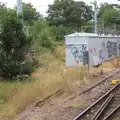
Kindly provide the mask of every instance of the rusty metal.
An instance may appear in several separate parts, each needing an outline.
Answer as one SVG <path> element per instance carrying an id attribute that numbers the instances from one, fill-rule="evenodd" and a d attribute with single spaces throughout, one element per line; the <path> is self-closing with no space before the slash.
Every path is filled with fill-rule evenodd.
<path id="1" fill-rule="evenodd" d="M 99 99 L 95 102 L 89 107 L 81 113 L 75 118 L 72 120 L 84 120 L 85 115 L 86 116 L 90 116 L 88 115 L 89 113 L 93 108 L 94 107 L 101 103 L 102 99 L 104 102 L 112 92 L 113 94 L 120 85 L 120 83 L 118 84 L 104 95 Z M 102 103 L 103 103 L 103 102 L 102 101 Z M 89 120 L 90 120 L 90 119 L 89 118 Z"/>
<path id="2" fill-rule="evenodd" d="M 120 110 L 120 104 L 116 109 L 111 112 L 104 120 L 109 120 L 115 115 L 118 110 Z"/>
<path id="3" fill-rule="evenodd" d="M 93 116 L 92 120 L 98 120 L 101 115 L 109 103 L 110 103 L 114 96 L 114 94 L 110 94 L 108 98 L 106 100 L 98 110 L 94 116 Z"/>
<path id="4" fill-rule="evenodd" d="M 119 72 L 120 74 L 120 67 L 116 70 L 114 70 L 110 73 L 105 74 L 104 78 L 101 79 L 101 81 L 99 81 L 93 85 L 85 89 L 81 92 L 73 96 L 66 100 L 65 101 L 64 103 L 66 103 L 66 102 L 71 100 L 75 98 L 77 96 L 79 96 L 89 92 L 93 89 L 99 86 L 104 84 L 106 82 L 111 82 L 109 79 L 118 74 Z"/>

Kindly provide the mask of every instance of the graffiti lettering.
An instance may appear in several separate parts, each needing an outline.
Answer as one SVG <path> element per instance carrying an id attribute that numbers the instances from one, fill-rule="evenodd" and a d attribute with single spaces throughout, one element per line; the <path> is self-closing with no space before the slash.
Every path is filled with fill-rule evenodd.
<path id="1" fill-rule="evenodd" d="M 105 57 L 105 42 L 102 42 L 100 46 L 101 46 L 99 50 L 99 58 L 101 62 L 104 61 Z"/>
<path id="2" fill-rule="evenodd" d="M 104 50 L 100 50 L 99 53 L 99 58 L 102 62 L 105 58 L 104 53 Z"/>
<path id="3" fill-rule="evenodd" d="M 72 49 L 72 48 L 74 45 L 69 44 L 71 45 L 66 45 L 66 49 Z"/>
<path id="4" fill-rule="evenodd" d="M 80 53 L 78 48 L 74 46 L 73 46 L 71 50 L 71 52 L 73 55 L 75 59 L 75 60 L 80 59 L 81 59 L 82 56 L 81 53 Z"/>
<path id="5" fill-rule="evenodd" d="M 87 50 L 87 46 L 85 45 L 67 45 L 66 48 L 69 49 L 74 58 L 76 63 L 84 62 L 83 63 L 83 64 L 87 62 L 84 60 L 85 59 L 85 55 L 89 54 L 87 53 L 88 51 Z"/>
<path id="6" fill-rule="evenodd" d="M 112 57 L 113 56 L 117 56 L 117 42 L 112 42 L 108 41 L 107 43 L 108 53 L 108 58 Z"/>

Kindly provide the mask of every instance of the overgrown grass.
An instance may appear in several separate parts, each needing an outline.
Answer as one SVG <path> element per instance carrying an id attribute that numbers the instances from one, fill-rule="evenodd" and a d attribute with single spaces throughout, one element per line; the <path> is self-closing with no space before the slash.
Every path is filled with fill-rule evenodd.
<path id="1" fill-rule="evenodd" d="M 56 53 L 52 54 L 50 53 L 42 55 L 39 60 L 40 66 L 32 75 L 30 79 L 25 82 L 19 82 L 21 81 L 13 82 L 1 82 L 0 85 L 0 118 L 2 119 L 5 117 L 9 118 L 14 116 L 24 110 L 26 107 L 37 99 L 43 99 L 48 96 L 52 94 L 61 89 L 68 92 L 69 91 L 74 91 L 78 88 L 80 87 L 82 88 L 87 85 L 88 85 L 93 81 L 89 79 L 88 78 L 88 77 L 83 66 L 79 68 L 67 68 L 65 65 L 65 60 L 64 47 L 57 47 L 56 49 Z M 93 74 L 100 75 L 101 68 L 106 72 L 109 72 L 115 68 L 115 66 L 111 63 L 113 62 L 106 62 L 99 68 L 91 68 L 90 74 L 93 75 Z"/>

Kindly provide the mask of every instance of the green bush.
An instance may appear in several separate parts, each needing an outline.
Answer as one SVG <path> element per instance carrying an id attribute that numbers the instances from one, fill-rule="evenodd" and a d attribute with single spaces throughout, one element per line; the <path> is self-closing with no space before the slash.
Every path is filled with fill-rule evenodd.
<path id="1" fill-rule="evenodd" d="M 34 36 L 33 37 L 33 43 L 35 48 L 39 51 L 41 50 L 41 47 L 49 49 L 52 51 L 53 51 L 55 46 L 56 46 L 55 39 L 52 29 L 52 27 L 48 27 L 50 26 L 46 23 L 48 22 L 42 21 L 38 21 L 36 22 L 35 22 L 34 26 L 30 28 L 30 33 L 29 31 L 30 35 Z"/>
<path id="2" fill-rule="evenodd" d="M 64 40 L 64 36 L 68 34 L 70 34 L 74 32 L 73 28 L 69 27 L 65 27 L 62 25 L 58 25 L 60 26 L 53 26 L 53 29 L 52 30 L 54 34 L 55 38 L 56 41 L 59 42 L 63 42 Z"/>
<path id="3" fill-rule="evenodd" d="M 32 67 L 30 63 L 31 63 L 32 59 L 30 52 L 31 43 L 31 39 L 25 35 L 23 28 L 22 20 L 17 15 L 16 11 L 12 10 L 8 10 L 6 14 L 4 19 L 3 20 L 1 27 L 0 36 L 0 69 L 3 76 L 14 78 L 20 75 L 22 75 L 26 74 L 30 75 L 32 71 L 29 71 L 29 73 L 27 68 L 31 69 L 30 68 Z"/>

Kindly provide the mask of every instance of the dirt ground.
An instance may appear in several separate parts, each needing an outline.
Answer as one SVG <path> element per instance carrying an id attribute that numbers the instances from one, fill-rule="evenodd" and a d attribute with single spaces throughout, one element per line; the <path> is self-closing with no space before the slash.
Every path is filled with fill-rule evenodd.
<path id="1" fill-rule="evenodd" d="M 71 120 L 75 117 L 81 112 L 95 101 L 105 89 L 107 89 L 107 88 L 110 83 L 108 81 L 108 84 L 104 85 L 98 86 L 92 89 L 92 91 L 88 92 L 87 92 L 84 94 L 79 94 L 81 93 L 85 90 L 92 86 L 98 82 L 99 82 L 104 78 L 110 74 L 112 73 L 108 73 L 106 74 L 93 79 L 93 83 L 89 85 L 91 86 L 85 86 L 83 89 L 82 87 L 78 88 L 73 92 L 74 91 L 70 92 L 69 90 L 69 92 L 61 90 L 51 97 L 46 99 L 47 100 L 41 101 L 43 100 L 36 100 L 36 102 L 26 108 L 26 110 L 22 113 L 15 119 L 13 120 Z M 119 73 L 115 75 L 114 76 L 109 78 L 109 80 L 120 78 L 120 73 Z"/>

